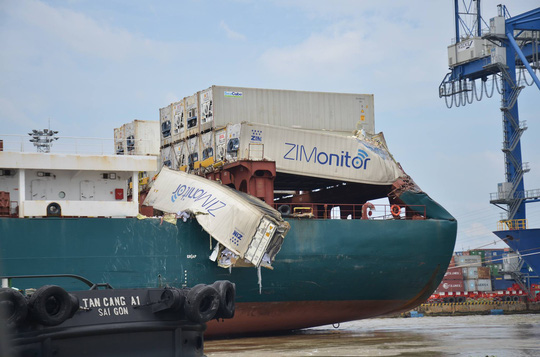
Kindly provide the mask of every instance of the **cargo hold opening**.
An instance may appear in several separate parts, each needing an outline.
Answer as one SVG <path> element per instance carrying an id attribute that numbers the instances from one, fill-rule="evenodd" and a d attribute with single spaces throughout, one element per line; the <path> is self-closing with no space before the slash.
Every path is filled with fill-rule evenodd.
<path id="1" fill-rule="evenodd" d="M 362 204 L 370 200 L 385 198 L 392 189 L 392 185 L 375 185 L 347 182 L 307 176 L 303 176 L 281 173 L 277 173 L 274 183 L 275 198 L 274 199 L 274 204 L 293 203 L 318 203 L 341 204 Z"/>

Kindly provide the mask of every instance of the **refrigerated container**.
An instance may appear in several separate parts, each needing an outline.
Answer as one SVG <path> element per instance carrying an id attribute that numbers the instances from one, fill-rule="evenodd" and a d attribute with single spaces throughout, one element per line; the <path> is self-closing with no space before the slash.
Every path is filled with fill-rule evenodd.
<path id="1" fill-rule="evenodd" d="M 133 155 L 152 155 L 156 156 L 160 155 L 160 145 L 159 122 L 155 121 L 134 120 L 133 122 L 122 125 L 122 127 L 114 129 L 115 141 L 115 150 L 116 154 Z"/>
<path id="2" fill-rule="evenodd" d="M 374 118 L 374 98 L 371 94 L 335 93 L 251 88 L 214 85 L 200 93 L 201 107 L 201 131 L 221 127 L 230 123 L 235 124 L 245 121 L 279 126 L 351 133 L 356 130 L 363 130 L 371 134 L 375 133 Z M 203 122 L 203 109 L 207 114 Z"/>
<path id="3" fill-rule="evenodd" d="M 160 146 L 163 147 L 170 145 L 172 142 L 172 128 L 171 105 L 165 106 L 167 107 L 160 108 L 160 126 L 161 130 L 160 139 Z"/>
<path id="4" fill-rule="evenodd" d="M 172 146 L 167 146 L 169 147 L 162 148 L 161 151 L 161 159 L 159 167 L 161 167 L 165 166 L 175 170 L 177 168 L 175 160 L 175 155 L 174 150 Z"/>
<path id="5" fill-rule="evenodd" d="M 236 255 L 257 267 L 262 265 L 269 267 L 279 250 L 290 227 L 289 223 L 283 220 L 279 212 L 262 201 L 239 192 L 219 183 L 196 175 L 192 175 L 179 171 L 163 169 L 159 174 L 143 204 L 170 213 L 184 212 L 193 213 L 200 226 L 223 246 Z M 219 255 L 220 247 L 216 245 L 215 252 Z M 227 266 L 232 266 L 230 260 Z M 215 261 L 217 257 L 211 259 Z"/>
<path id="6" fill-rule="evenodd" d="M 159 133 L 159 123 L 156 121 L 152 121 L 134 120 L 133 122 L 124 124 L 126 137 L 125 144 L 126 154 L 131 155 L 159 155 L 159 148 L 160 144 Z"/>
<path id="7" fill-rule="evenodd" d="M 217 129 L 215 132 L 215 163 L 219 163 L 224 161 L 226 157 L 227 139 L 227 128 L 225 127 L 223 128 Z"/>
<path id="8" fill-rule="evenodd" d="M 198 114 L 198 95 L 197 93 L 193 95 L 185 98 L 186 116 L 186 137 L 189 138 L 200 133 L 200 128 Z"/>
<path id="9" fill-rule="evenodd" d="M 186 116 L 185 109 L 185 100 L 183 99 L 177 102 L 173 103 L 172 104 L 172 142 L 175 143 L 185 138 Z"/>
<path id="10" fill-rule="evenodd" d="M 227 138 L 226 151 L 225 149 L 226 155 L 226 161 L 230 162 L 237 160 L 238 156 L 238 152 L 240 148 L 240 133 L 242 126 L 241 124 L 232 124 L 227 126 Z"/>
<path id="11" fill-rule="evenodd" d="M 215 150 L 214 143 L 215 135 L 214 131 L 210 131 L 203 133 L 200 137 L 200 152 L 199 157 L 201 161 L 201 167 L 208 167 L 214 164 L 215 159 L 214 158 L 214 154 Z"/>
<path id="12" fill-rule="evenodd" d="M 128 123 L 124 124 L 125 129 L 126 143 L 126 149 L 125 153 L 129 155 L 134 155 L 135 151 L 135 125 L 132 121 L 131 123 Z"/>
<path id="13" fill-rule="evenodd" d="M 213 100 L 212 95 L 213 93 L 212 88 L 210 88 L 199 92 L 199 102 L 200 124 L 200 129 L 201 133 L 203 133 L 214 128 L 213 115 Z"/>
<path id="14" fill-rule="evenodd" d="M 176 163 L 177 167 L 178 170 L 185 171 L 187 170 L 188 162 L 188 155 L 187 144 L 184 140 L 179 142 L 172 145 L 175 156 Z"/>
<path id="15" fill-rule="evenodd" d="M 312 131 L 260 124 L 250 123 L 232 124 L 227 127 L 227 136 L 226 157 L 227 161 L 244 160 L 263 160 L 275 161 L 277 172 L 297 175 L 317 177 L 354 182 L 373 184 L 391 184 L 404 173 L 388 151 L 382 134 L 371 136 L 343 136 L 321 131 Z"/>
<path id="16" fill-rule="evenodd" d="M 194 136 L 187 140 L 187 161 L 188 169 L 191 170 L 198 169 L 200 166 L 200 159 L 199 154 L 200 150 L 199 143 L 200 143 L 199 136 Z"/>
<path id="17" fill-rule="evenodd" d="M 125 149 L 125 126 L 123 125 L 119 128 L 114 128 L 114 146 L 115 154 L 118 155 L 124 155 L 126 150 Z"/>

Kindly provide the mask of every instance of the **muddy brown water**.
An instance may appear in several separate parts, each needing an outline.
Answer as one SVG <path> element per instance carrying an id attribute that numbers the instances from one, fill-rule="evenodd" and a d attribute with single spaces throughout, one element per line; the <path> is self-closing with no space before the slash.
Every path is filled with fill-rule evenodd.
<path id="1" fill-rule="evenodd" d="M 204 350 L 207 357 L 228 356 L 468 356 L 477 357 L 540 356 L 540 314 L 525 314 L 523 315 L 437 317 L 368 319 L 341 324 L 338 328 L 325 326 L 297 331 L 286 335 L 214 340 L 205 341 Z"/>

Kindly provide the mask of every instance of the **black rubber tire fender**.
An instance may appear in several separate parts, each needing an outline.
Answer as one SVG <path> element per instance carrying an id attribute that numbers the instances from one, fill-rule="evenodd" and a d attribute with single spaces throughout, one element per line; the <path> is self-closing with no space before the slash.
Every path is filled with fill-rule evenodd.
<path id="1" fill-rule="evenodd" d="M 197 323 L 203 323 L 211 320 L 215 315 L 219 308 L 220 300 L 219 295 L 215 288 L 209 285 L 199 284 L 189 290 L 184 305 L 186 317 L 191 321 Z"/>
<path id="2" fill-rule="evenodd" d="M 4 318 L 8 326 L 16 326 L 23 322 L 26 318 L 28 313 L 28 307 L 26 298 L 17 290 L 10 288 L 0 288 L 0 317 Z"/>
<path id="3" fill-rule="evenodd" d="M 30 314 L 35 321 L 47 326 L 55 326 L 61 324 L 75 313 L 71 296 L 61 287 L 54 285 L 45 285 L 36 290 L 29 299 L 29 307 Z"/>
<path id="4" fill-rule="evenodd" d="M 183 306 L 185 301 L 185 297 L 179 289 L 173 288 L 166 288 L 161 295 L 160 300 L 167 308 L 167 310 L 176 311 L 180 310 Z"/>
<path id="5" fill-rule="evenodd" d="M 447 300 L 448 303 L 454 303 L 455 302 L 455 298 L 453 297 L 449 297 Z"/>
<path id="6" fill-rule="evenodd" d="M 224 319 L 233 318 L 235 313 L 235 299 L 236 291 L 235 284 L 227 280 L 221 280 L 213 283 L 212 286 L 215 288 L 219 295 L 220 301 L 219 308 L 215 316 L 217 318 L 222 318 Z"/>
<path id="7" fill-rule="evenodd" d="M 70 294 L 68 294 L 70 298 L 71 302 L 71 308 L 72 308 L 70 312 L 69 318 L 73 317 L 75 314 L 80 308 L 80 304 L 79 299 L 76 295 Z"/>

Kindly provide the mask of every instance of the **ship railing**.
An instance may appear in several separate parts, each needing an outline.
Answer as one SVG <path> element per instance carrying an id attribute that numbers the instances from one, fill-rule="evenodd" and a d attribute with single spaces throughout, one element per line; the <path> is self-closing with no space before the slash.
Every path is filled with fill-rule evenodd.
<path id="1" fill-rule="evenodd" d="M 156 155 L 159 150 L 154 141 L 141 139 L 133 139 L 129 141 L 109 138 L 57 136 L 51 141 L 50 146 L 42 145 L 37 145 L 30 141 L 33 137 L 22 135 L 0 134 L 0 151 L 17 152 L 47 152 L 65 154 L 100 155 L 143 155 L 152 154 Z"/>
<path id="2" fill-rule="evenodd" d="M 498 222 L 497 226 L 497 230 L 499 231 L 512 230 L 527 229 L 527 219 L 516 219 L 514 220 L 502 220 Z"/>
<path id="3" fill-rule="evenodd" d="M 425 219 L 426 215 L 426 207 L 422 205 L 403 205 L 373 204 L 368 206 L 364 204 L 349 204 L 327 203 L 274 203 L 274 207 L 285 217 L 327 219 L 363 219 L 378 220 L 399 219 L 410 220 Z"/>

